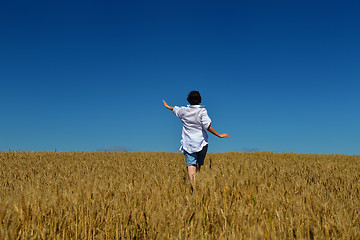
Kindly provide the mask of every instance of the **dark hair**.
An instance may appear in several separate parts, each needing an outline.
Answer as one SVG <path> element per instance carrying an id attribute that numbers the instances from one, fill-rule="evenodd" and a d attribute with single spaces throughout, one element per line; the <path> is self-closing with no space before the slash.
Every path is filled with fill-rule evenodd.
<path id="1" fill-rule="evenodd" d="M 192 91 L 188 94 L 187 101 L 192 105 L 199 105 L 201 102 L 201 97 L 199 92 L 197 91 Z"/>

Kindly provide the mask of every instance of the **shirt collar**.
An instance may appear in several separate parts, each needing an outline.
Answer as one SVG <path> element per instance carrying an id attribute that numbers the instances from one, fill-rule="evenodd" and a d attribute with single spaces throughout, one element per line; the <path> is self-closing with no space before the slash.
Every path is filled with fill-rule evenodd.
<path id="1" fill-rule="evenodd" d="M 187 105 L 188 107 L 195 108 L 200 108 L 205 106 L 202 105 Z"/>

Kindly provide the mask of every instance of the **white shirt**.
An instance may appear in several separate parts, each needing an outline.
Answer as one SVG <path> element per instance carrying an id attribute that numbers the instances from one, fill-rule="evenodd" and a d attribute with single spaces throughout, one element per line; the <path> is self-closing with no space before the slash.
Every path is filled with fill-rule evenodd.
<path id="1" fill-rule="evenodd" d="M 179 117 L 182 122 L 183 126 L 182 133 L 182 137 L 180 151 L 185 151 L 189 153 L 200 152 L 204 146 L 208 144 L 208 136 L 206 130 L 211 125 L 211 120 L 208 115 L 207 110 L 203 106 L 197 105 L 189 105 L 186 107 L 182 107 L 174 106 L 173 113 L 178 117 Z"/>

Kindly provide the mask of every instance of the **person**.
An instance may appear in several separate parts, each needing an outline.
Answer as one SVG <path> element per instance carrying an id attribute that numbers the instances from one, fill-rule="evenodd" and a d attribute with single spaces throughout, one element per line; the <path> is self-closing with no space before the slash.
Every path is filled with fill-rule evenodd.
<path id="1" fill-rule="evenodd" d="M 197 91 L 192 91 L 188 94 L 187 101 L 191 104 L 186 107 L 169 106 L 165 100 L 162 101 L 165 107 L 173 112 L 182 122 L 183 126 L 182 131 L 182 135 L 180 151 L 184 154 L 186 160 L 186 164 L 188 171 L 188 177 L 190 181 L 195 180 L 195 174 L 200 171 L 201 166 L 204 164 L 204 160 L 207 152 L 208 146 L 208 136 L 206 130 L 220 138 L 226 138 L 230 137 L 227 133 L 219 134 L 211 125 L 212 122 L 208 115 L 207 110 L 202 106 L 200 106 L 201 100 L 201 94 Z"/>

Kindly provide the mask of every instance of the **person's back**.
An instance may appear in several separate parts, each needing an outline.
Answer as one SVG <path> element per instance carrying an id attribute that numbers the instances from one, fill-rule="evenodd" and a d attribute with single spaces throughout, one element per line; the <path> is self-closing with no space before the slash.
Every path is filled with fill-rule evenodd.
<path id="1" fill-rule="evenodd" d="M 208 116 L 206 109 L 199 105 L 189 105 L 186 107 L 180 107 L 174 106 L 173 112 L 182 122 L 183 126 L 182 133 L 182 138 L 181 143 L 182 147 L 181 150 L 185 150 L 189 153 L 199 152 L 204 146 L 208 144 L 208 136 L 205 129 L 208 129 L 211 123 L 211 119 Z"/>

